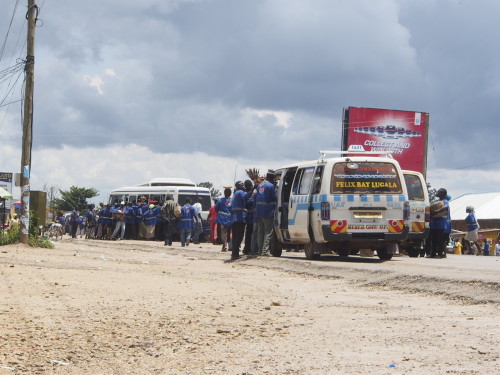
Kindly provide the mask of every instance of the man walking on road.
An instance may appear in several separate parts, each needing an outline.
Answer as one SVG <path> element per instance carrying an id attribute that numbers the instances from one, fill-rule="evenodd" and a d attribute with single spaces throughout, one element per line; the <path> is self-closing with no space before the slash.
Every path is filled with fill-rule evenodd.
<path id="1" fill-rule="evenodd" d="M 175 220 L 174 209 L 176 204 L 175 203 L 172 196 L 168 195 L 162 209 L 164 214 L 166 226 L 165 229 L 165 235 L 164 244 L 170 246 L 172 245 L 172 239 L 174 231 Z"/>
<path id="2" fill-rule="evenodd" d="M 198 197 L 197 201 L 193 206 L 197 220 L 195 223 L 195 226 L 193 236 L 193 243 L 195 244 L 199 244 L 199 238 L 201 234 L 203 231 L 202 218 L 201 214 L 202 210 L 202 203 L 201 205 L 202 198 Z"/>

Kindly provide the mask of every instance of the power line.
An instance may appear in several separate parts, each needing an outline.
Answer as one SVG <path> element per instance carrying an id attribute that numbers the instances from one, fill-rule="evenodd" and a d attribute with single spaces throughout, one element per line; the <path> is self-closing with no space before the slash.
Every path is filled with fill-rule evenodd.
<path id="1" fill-rule="evenodd" d="M 8 106 L 8 105 L 20 102 L 21 102 L 25 99 L 21 99 L 13 101 L 3 104 L 0 104 L 0 107 Z M 0 127 L 1 129 L 1 125 L 0 123 Z"/>
<path id="2" fill-rule="evenodd" d="M 472 165 L 461 167 L 456 168 L 448 169 L 448 171 L 462 170 L 464 169 L 476 167 L 493 164 L 498 163 L 500 163 L 500 160 L 496 161 L 494 161 L 482 163 Z M 443 173 L 442 169 L 441 171 L 431 172 L 429 173 Z"/>
<path id="3" fill-rule="evenodd" d="M 15 5 L 14 8 L 9 25 L 4 41 L 2 47 L 0 51 L 0 62 L 2 59 L 3 55 L 7 41 L 12 25 L 14 17 L 16 13 L 19 2 L 19 0 L 17 0 Z"/>

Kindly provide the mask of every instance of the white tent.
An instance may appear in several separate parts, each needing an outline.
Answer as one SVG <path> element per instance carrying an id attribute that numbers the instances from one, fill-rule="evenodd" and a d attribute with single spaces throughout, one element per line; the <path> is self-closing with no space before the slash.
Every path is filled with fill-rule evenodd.
<path id="1" fill-rule="evenodd" d="M 492 193 L 469 194 L 465 194 L 457 198 L 450 201 L 450 212 L 452 220 L 464 220 L 467 215 L 465 211 L 467 206 L 473 206 L 476 218 L 477 219 L 500 219 L 500 192 L 490 192 Z"/>
<path id="2" fill-rule="evenodd" d="M 12 194 L 8 192 L 8 191 L 1 187 L 0 188 L 0 199 L 11 199 L 13 198 Z"/>

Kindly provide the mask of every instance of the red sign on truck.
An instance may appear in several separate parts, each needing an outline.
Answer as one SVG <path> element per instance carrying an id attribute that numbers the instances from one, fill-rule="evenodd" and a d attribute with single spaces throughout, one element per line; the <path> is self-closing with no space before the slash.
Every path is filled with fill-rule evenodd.
<path id="1" fill-rule="evenodd" d="M 355 107 L 344 108 L 342 148 L 345 152 L 352 145 L 361 145 L 366 151 L 381 152 L 391 152 L 393 157 L 398 161 L 403 169 L 421 172 L 425 177 L 427 164 L 427 146 L 429 118 L 429 113 L 408 111 Z"/>

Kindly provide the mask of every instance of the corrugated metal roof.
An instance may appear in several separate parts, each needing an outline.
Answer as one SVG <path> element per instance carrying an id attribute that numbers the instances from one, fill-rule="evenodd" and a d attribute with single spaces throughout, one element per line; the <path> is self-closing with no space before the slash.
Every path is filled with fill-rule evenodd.
<path id="1" fill-rule="evenodd" d="M 450 201 L 450 212 L 452 220 L 463 220 L 468 215 L 465 211 L 466 207 L 470 206 L 474 207 L 476 219 L 500 219 L 500 192 L 490 192 L 492 193 L 469 194 L 465 194 L 457 198 Z"/>

